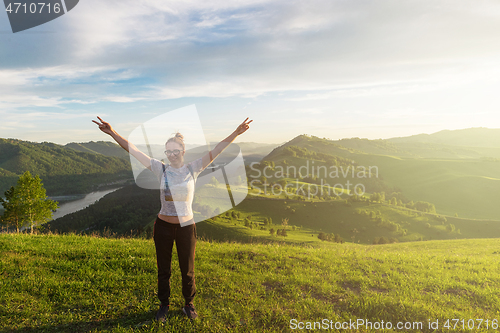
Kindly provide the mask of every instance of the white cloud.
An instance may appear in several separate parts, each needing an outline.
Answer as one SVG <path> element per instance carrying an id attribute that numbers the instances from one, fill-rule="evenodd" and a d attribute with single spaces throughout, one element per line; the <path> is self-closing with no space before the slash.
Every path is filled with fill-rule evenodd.
<path id="1" fill-rule="evenodd" d="M 322 0 L 311 2 L 278 0 L 270 1 L 217 1 L 213 2 L 191 1 L 150 1 L 114 0 L 103 2 L 88 0 L 79 4 L 61 24 L 66 33 L 58 42 L 64 41 L 67 46 L 58 59 L 63 63 L 58 66 L 25 67 L 20 70 L 0 70 L 0 81 L 22 86 L 39 85 L 55 87 L 79 82 L 88 89 L 80 95 L 93 96 L 94 100 L 132 102 L 145 99 L 190 97 L 197 96 L 220 97 L 234 96 L 253 97 L 269 92 L 290 91 L 305 91 L 309 94 L 298 99 L 327 99 L 345 96 L 363 96 L 377 94 L 410 93 L 421 90 L 438 89 L 441 84 L 455 84 L 461 79 L 475 76 L 483 80 L 485 72 L 477 68 L 486 58 L 498 59 L 498 50 L 500 22 L 500 10 L 497 2 L 485 1 L 471 5 L 466 1 L 409 1 L 403 2 L 386 0 L 354 2 Z M 120 94 L 113 82 L 144 77 L 152 80 L 132 94 L 128 91 Z M 72 98 L 89 101 L 73 91 Z M 500 68 L 498 61 L 492 60 L 494 71 Z M 109 81 L 111 85 L 103 87 Z"/>
<path id="2" fill-rule="evenodd" d="M 130 103 L 140 101 L 146 99 L 144 98 L 139 97 L 135 98 L 126 96 L 107 96 L 103 98 L 104 101 L 108 101 L 120 103 Z"/>

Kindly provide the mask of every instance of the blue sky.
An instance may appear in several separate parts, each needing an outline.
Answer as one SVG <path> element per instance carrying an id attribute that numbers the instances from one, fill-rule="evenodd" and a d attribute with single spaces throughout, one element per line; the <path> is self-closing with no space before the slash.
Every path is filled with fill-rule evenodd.
<path id="1" fill-rule="evenodd" d="M 82 0 L 71 12 L 49 23 L 15 34 L 11 32 L 6 12 L 0 15 L 0 136 L 40 142 L 49 141 L 59 143 L 108 140 L 91 121 L 98 114 L 125 136 L 142 123 L 171 110 L 195 104 L 207 139 L 211 141 L 221 140 L 247 117 L 254 119 L 251 128 L 239 141 L 281 143 L 303 133 L 334 139 L 349 137 L 384 138 L 472 127 L 499 128 L 500 54 L 500 3 L 496 1 L 429 0 L 407 1 L 392 0 L 242 1 Z"/>

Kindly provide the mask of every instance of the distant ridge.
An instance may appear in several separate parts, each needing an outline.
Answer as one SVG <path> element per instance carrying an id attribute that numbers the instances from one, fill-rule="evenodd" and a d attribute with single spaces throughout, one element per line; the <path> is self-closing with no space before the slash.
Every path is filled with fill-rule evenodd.
<path id="1" fill-rule="evenodd" d="M 373 140 L 357 137 L 334 140 L 303 134 L 292 139 L 278 147 L 263 159 L 272 159 L 280 151 L 279 147 L 298 146 L 313 151 L 347 157 L 352 153 L 360 153 L 393 156 L 411 158 L 434 158 L 457 159 L 500 159 L 500 129 L 478 128 L 471 128 L 458 130 L 445 130 L 430 134 L 421 134 L 404 137 L 399 137 L 387 139 L 377 139 Z"/>
<path id="2" fill-rule="evenodd" d="M 76 142 L 68 143 L 63 147 L 68 148 L 78 151 L 90 153 L 95 153 L 104 155 L 117 157 L 129 160 L 129 155 L 125 150 L 115 143 L 107 141 L 89 141 L 91 142 L 74 143 Z M 278 144 L 273 144 L 249 142 L 236 143 L 240 146 L 245 157 L 250 155 L 256 158 L 260 157 L 261 158 L 269 153 Z M 210 145 L 212 149 L 220 142 L 211 142 Z M 186 148 L 188 150 L 196 146 L 187 145 Z M 146 152 L 147 152 L 145 147 L 138 147 Z"/>
<path id="3" fill-rule="evenodd" d="M 481 127 L 476 128 L 471 128 L 456 130 L 444 130 L 430 134 L 421 134 L 404 137 L 399 137 L 387 139 L 386 141 L 397 143 L 408 143 L 412 142 L 440 144 L 456 146 L 471 147 L 479 147 L 500 148 L 500 129 L 493 129 Z"/>
<path id="4" fill-rule="evenodd" d="M 107 141 L 99 141 L 95 142 L 91 141 L 83 143 L 78 143 L 72 142 L 67 144 L 63 147 L 73 149 L 77 151 L 85 152 L 90 153 L 96 153 L 108 156 L 117 157 L 125 159 L 129 159 L 128 153 L 122 148 L 118 145 L 114 143 Z"/>

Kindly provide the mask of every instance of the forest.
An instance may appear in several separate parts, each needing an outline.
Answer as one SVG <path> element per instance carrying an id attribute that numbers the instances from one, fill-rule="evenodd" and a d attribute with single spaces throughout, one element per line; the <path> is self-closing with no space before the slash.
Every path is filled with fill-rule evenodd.
<path id="1" fill-rule="evenodd" d="M 129 161 L 123 158 L 108 156 L 89 150 L 88 152 L 78 151 L 68 147 L 46 142 L 38 143 L 12 139 L 0 139 L 0 193 L 4 193 L 8 189 L 15 184 L 19 176 L 27 171 L 41 178 L 49 196 L 88 193 L 98 189 L 103 184 L 129 180 L 133 179 Z M 106 143 L 96 143 L 95 145 L 106 147 Z"/>

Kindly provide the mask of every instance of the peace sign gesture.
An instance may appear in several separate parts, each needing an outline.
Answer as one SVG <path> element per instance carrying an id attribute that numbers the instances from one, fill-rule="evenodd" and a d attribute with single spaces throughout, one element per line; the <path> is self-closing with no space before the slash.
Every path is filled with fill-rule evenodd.
<path id="1" fill-rule="evenodd" d="M 100 123 L 94 120 L 92 120 L 95 124 L 99 125 L 99 129 L 103 132 L 109 135 L 111 135 L 114 131 L 109 123 L 108 123 L 104 121 L 98 116 L 96 117 L 102 122 Z"/>
<path id="2" fill-rule="evenodd" d="M 243 134 L 245 131 L 249 129 L 249 124 L 254 120 L 246 121 L 250 118 L 247 117 L 237 128 L 235 131 L 236 134 L 239 135 Z"/>

